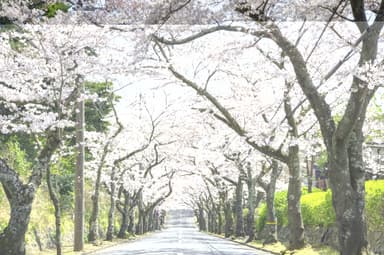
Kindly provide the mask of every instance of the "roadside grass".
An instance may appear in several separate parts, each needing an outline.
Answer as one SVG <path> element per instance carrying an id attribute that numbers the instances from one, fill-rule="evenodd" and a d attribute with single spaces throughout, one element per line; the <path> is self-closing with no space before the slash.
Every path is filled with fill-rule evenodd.
<path id="1" fill-rule="evenodd" d="M 257 240 L 247 243 L 246 244 L 244 239 L 236 238 L 230 237 L 232 238 L 226 238 L 222 235 L 208 233 L 210 235 L 225 239 L 234 241 L 237 243 L 242 244 L 259 249 L 277 254 L 294 255 L 339 255 L 338 251 L 328 246 L 321 245 L 315 246 L 308 245 L 302 249 L 294 250 L 288 250 L 288 245 L 280 242 L 274 243 L 276 244 L 263 245 L 262 241 Z"/>
<path id="2" fill-rule="evenodd" d="M 82 251 L 76 252 L 73 251 L 73 246 L 71 245 L 63 245 L 62 250 L 62 254 L 69 255 L 80 255 L 91 254 L 96 251 L 99 250 L 107 248 L 120 244 L 136 241 L 143 238 L 147 236 L 151 233 L 149 233 L 139 236 L 131 236 L 125 239 L 119 239 L 117 238 L 112 241 L 99 241 L 97 244 L 87 243 L 84 244 L 84 248 Z M 31 248 L 27 250 L 26 255 L 56 255 L 56 249 L 44 249 L 43 251 L 39 251 L 37 247 L 35 248 Z"/>
<path id="3" fill-rule="evenodd" d="M 285 254 L 304 255 L 338 255 L 339 253 L 334 249 L 328 246 L 320 246 L 316 247 L 309 245 L 301 249 L 295 250 L 288 250 L 286 245 L 282 243 L 279 242 L 274 244 L 267 245 L 263 245 L 261 241 L 254 241 L 250 243 L 248 243 L 248 244 L 257 248 L 259 248 L 273 252 L 281 254 Z"/>

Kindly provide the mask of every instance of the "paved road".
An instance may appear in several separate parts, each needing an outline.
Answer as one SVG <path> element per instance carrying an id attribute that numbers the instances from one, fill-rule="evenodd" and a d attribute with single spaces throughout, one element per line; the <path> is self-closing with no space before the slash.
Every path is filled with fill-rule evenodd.
<path id="1" fill-rule="evenodd" d="M 125 254 L 146 255 L 270 255 L 269 253 L 258 251 L 254 249 L 199 232 L 194 224 L 193 216 L 191 211 L 174 210 L 168 213 L 169 217 L 167 221 L 167 228 L 160 232 L 151 235 L 138 241 L 124 244 L 106 249 L 101 252 L 93 253 L 99 255 L 121 255 Z"/>

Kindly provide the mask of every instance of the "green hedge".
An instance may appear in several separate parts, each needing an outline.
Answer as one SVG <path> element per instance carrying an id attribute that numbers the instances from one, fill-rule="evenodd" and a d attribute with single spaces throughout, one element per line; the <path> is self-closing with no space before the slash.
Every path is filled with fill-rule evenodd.
<path id="1" fill-rule="evenodd" d="M 332 204 L 332 195 L 330 190 L 323 192 L 317 189 L 312 193 L 307 193 L 305 189 L 301 198 L 302 213 L 303 221 L 305 226 L 327 226 L 331 224 L 335 221 L 335 216 Z M 379 180 L 375 181 L 366 181 L 366 214 L 368 225 L 371 230 L 379 230 L 384 229 L 384 180 Z M 275 208 L 277 220 L 279 226 L 285 226 L 288 224 L 287 213 L 287 191 L 281 191 L 275 193 Z M 257 231 L 262 230 L 266 222 L 266 205 L 264 202 L 258 210 L 258 214 L 256 218 L 256 227 Z"/>
<path id="2" fill-rule="evenodd" d="M 375 181 L 367 181 L 365 186 L 366 190 L 366 212 L 368 227 L 370 230 L 375 231 L 373 230 L 383 231 L 384 227 L 384 180 L 379 180 Z"/>

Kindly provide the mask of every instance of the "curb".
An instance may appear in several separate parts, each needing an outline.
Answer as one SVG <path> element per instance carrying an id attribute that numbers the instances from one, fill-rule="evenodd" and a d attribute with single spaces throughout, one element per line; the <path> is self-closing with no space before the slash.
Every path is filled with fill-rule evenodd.
<path id="1" fill-rule="evenodd" d="M 253 249 L 262 251 L 267 252 L 271 254 L 277 255 L 281 255 L 281 253 L 277 253 L 266 249 L 253 246 L 246 243 L 230 239 L 220 236 L 218 236 L 218 235 L 206 232 L 203 233 L 207 233 L 209 235 L 220 238 L 221 239 L 233 242 L 241 245 L 246 246 L 250 248 L 254 248 Z"/>

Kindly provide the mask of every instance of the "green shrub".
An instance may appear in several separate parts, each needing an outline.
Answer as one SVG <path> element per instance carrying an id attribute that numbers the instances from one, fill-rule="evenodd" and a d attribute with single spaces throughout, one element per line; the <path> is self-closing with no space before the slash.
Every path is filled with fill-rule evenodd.
<path id="1" fill-rule="evenodd" d="M 242 213 L 244 219 L 247 217 L 249 210 L 248 208 L 243 208 Z"/>
<path id="2" fill-rule="evenodd" d="M 47 5 L 47 7 L 45 15 L 49 18 L 55 17 L 55 16 L 59 10 L 64 12 L 68 12 L 70 6 L 62 2 L 57 2 L 55 3 L 54 3 Z"/>
<path id="3" fill-rule="evenodd" d="M 302 196 L 301 200 L 303 223 L 307 226 L 309 225 L 314 226 L 327 226 L 331 224 L 335 221 L 335 216 L 331 201 L 331 193 L 329 189 L 327 192 L 319 192 L 307 194 Z"/>
<path id="4" fill-rule="evenodd" d="M 3 159 L 5 159 L 8 165 L 17 172 L 20 176 L 22 180 L 26 180 L 28 178 L 31 171 L 32 165 L 29 161 L 28 163 L 26 152 L 21 148 L 19 143 L 17 139 L 14 137 L 12 137 L 2 145 L 0 147 L 0 151 Z"/>
<path id="5" fill-rule="evenodd" d="M 287 202 L 287 191 L 282 191 L 280 192 L 276 192 L 275 197 L 275 212 L 278 226 L 286 226 L 288 223 L 287 215 L 288 211 Z"/>
<path id="6" fill-rule="evenodd" d="M 267 210 L 266 203 L 262 203 L 258 210 L 256 211 L 257 217 L 255 217 L 255 219 L 256 231 L 259 232 L 262 230 L 265 225 L 266 221 L 267 214 Z"/>
<path id="7" fill-rule="evenodd" d="M 301 198 L 301 205 L 303 221 L 305 226 L 327 226 L 335 222 L 335 214 L 332 205 L 332 195 L 331 190 L 324 192 L 315 188 L 313 193 L 309 193 L 305 190 L 303 190 L 303 194 Z M 370 230 L 380 230 L 384 229 L 384 180 L 379 180 L 375 181 L 366 181 L 366 215 L 368 226 Z M 275 207 L 278 226 L 285 226 L 288 224 L 287 213 L 287 191 L 281 191 L 275 193 Z M 258 210 L 258 214 L 256 222 L 256 230 L 258 231 L 262 230 L 266 222 L 267 212 L 265 203 L 263 203 Z"/>
<path id="8" fill-rule="evenodd" d="M 286 216 L 287 214 L 287 202 L 286 204 L 287 196 L 287 191 L 280 191 L 275 193 L 275 214 L 277 219 L 277 223 L 279 226 L 283 225 L 283 226 L 287 225 L 288 221 Z M 256 229 L 257 231 L 261 231 L 266 223 L 267 219 L 267 208 L 266 203 L 262 203 L 258 210 L 257 209 L 256 225 Z"/>
<path id="9" fill-rule="evenodd" d="M 367 181 L 365 185 L 366 191 L 366 213 L 368 228 L 373 231 L 378 230 L 382 231 L 384 228 L 384 180 L 378 180 L 376 181 Z"/>

